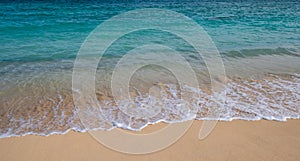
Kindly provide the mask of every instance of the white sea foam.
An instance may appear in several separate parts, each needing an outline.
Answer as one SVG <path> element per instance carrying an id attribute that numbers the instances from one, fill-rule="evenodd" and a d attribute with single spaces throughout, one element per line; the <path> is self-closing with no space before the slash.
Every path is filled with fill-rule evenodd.
<path id="1" fill-rule="evenodd" d="M 53 134 L 63 134 L 71 130 L 80 132 L 84 132 L 88 130 L 103 129 L 109 130 L 118 127 L 126 129 L 138 131 L 150 124 L 154 124 L 160 122 L 173 123 L 196 119 L 197 120 L 212 120 L 231 121 L 236 119 L 245 120 L 257 120 L 264 119 L 268 120 L 285 121 L 288 119 L 295 119 L 300 118 L 300 74 L 295 74 L 287 76 L 282 76 L 270 75 L 261 80 L 245 79 L 232 79 L 227 83 L 226 90 L 226 96 L 224 105 L 214 97 L 217 93 L 212 95 L 202 90 L 184 86 L 180 90 L 174 85 L 160 85 L 160 97 L 153 96 L 145 94 L 143 95 L 139 93 L 133 100 L 134 104 L 131 104 L 129 100 L 121 100 L 117 106 L 113 101 L 104 101 L 99 107 L 108 122 L 112 123 L 112 127 L 104 126 L 100 123 L 85 127 L 80 123 L 79 118 L 74 108 L 69 112 L 59 109 L 63 108 L 64 100 L 63 96 L 58 95 L 56 99 L 48 98 L 53 103 L 52 112 L 45 111 L 43 117 L 33 116 L 29 119 L 9 115 L 9 125 L 0 133 L 0 138 L 15 136 L 21 136 L 31 134 L 47 136 Z M 182 99 L 180 91 L 184 91 L 189 96 L 187 100 Z M 95 113 L 86 111 L 88 116 Z M 119 108 L 120 106 L 128 108 L 123 109 Z"/>

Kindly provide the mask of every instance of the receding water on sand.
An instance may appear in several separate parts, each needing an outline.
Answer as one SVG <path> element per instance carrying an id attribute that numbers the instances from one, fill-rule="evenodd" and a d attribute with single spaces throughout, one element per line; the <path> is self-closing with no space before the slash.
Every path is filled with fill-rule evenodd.
<path id="1" fill-rule="evenodd" d="M 74 106 L 71 87 L 72 78 L 72 62 L 46 62 L 34 64 L 39 68 L 35 68 L 33 63 L 28 64 L 24 63 L 11 68 L 16 69 L 3 74 L 1 82 L 3 84 L 2 89 L 0 102 L 2 107 L 0 111 L 1 117 L 0 132 L 2 137 L 30 134 L 46 135 L 56 133 L 64 133 L 71 129 L 77 131 L 84 131 L 92 129 L 110 129 L 115 127 L 119 127 L 132 130 L 139 130 L 148 125 L 159 122 L 164 122 L 171 123 L 194 119 L 201 120 L 219 120 L 230 121 L 234 119 L 251 120 L 256 120 L 265 119 L 270 120 L 285 121 L 290 118 L 300 118 L 300 74 L 296 73 L 299 68 L 297 63 L 300 58 L 294 57 L 276 55 L 276 56 L 260 56 L 249 58 L 230 58 L 224 59 L 225 66 L 228 73 L 228 78 L 226 84 L 226 93 L 225 104 L 222 108 L 214 98 L 210 89 L 210 82 L 205 67 L 199 64 L 194 66 L 196 71 L 200 71 L 197 75 L 199 82 L 199 88 L 196 89 L 186 86 L 179 88 L 175 78 L 170 72 L 159 67 L 151 66 L 146 67 L 137 71 L 132 77 L 130 85 L 130 94 L 135 103 L 133 107 L 129 106 L 129 100 L 121 100 L 117 106 L 109 87 L 112 68 L 103 68 L 99 67 L 96 78 L 96 93 L 99 103 L 99 108 L 103 113 L 108 122 L 112 123 L 113 127 L 108 127 L 100 124 L 92 125 L 87 129 L 81 123 Z M 135 118 L 134 115 L 129 115 L 119 106 L 137 109 L 143 109 L 139 115 L 145 115 L 151 109 L 159 109 L 153 116 L 145 118 Z M 181 92 L 185 92 L 189 94 L 188 106 L 181 98 Z M 159 94 L 149 94 L 149 89 L 155 87 L 159 90 Z M 214 110 L 219 114 L 218 117 L 212 117 L 208 115 L 210 110 Z M 237 68 L 241 62 L 248 62 L 247 66 Z M 20 68 L 29 69 L 27 71 L 17 70 Z M 266 64 L 267 60 L 273 60 L 272 63 Z M 103 64 L 107 61 L 114 62 L 110 59 L 106 59 Z M 270 70 L 278 71 L 273 73 L 269 73 Z M 283 62 L 289 60 L 289 65 Z M 256 71 L 263 66 L 263 70 Z"/>

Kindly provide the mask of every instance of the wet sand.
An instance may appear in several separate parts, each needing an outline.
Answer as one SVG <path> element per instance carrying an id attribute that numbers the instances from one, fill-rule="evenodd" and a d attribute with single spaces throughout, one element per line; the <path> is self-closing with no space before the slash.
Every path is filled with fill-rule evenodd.
<path id="1" fill-rule="evenodd" d="M 117 161 L 124 160 L 136 160 L 140 161 L 161 160 L 170 160 L 174 161 L 179 160 L 245 160 L 272 160 L 276 161 L 283 160 L 300 160 L 300 120 L 288 120 L 287 122 L 267 121 L 247 121 L 235 120 L 230 122 L 219 122 L 211 134 L 205 140 L 198 140 L 198 134 L 202 121 L 195 121 L 192 126 L 185 135 L 174 144 L 168 148 L 158 152 L 142 155 L 131 155 L 117 152 L 107 148 L 99 143 L 88 133 L 84 133 L 70 132 L 64 135 L 52 135 L 47 137 L 30 135 L 19 137 L 4 138 L 0 139 L 0 160 L 6 161 L 10 160 L 27 161 L 29 160 L 34 161 L 70 161 L 109 160 Z M 145 128 L 141 133 L 146 133 L 160 128 L 164 126 L 163 124 L 157 124 Z"/>

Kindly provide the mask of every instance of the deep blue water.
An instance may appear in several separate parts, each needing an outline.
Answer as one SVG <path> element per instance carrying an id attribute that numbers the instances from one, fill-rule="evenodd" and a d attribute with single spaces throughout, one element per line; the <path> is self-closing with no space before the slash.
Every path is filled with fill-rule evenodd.
<path id="1" fill-rule="evenodd" d="M 65 59 L 74 59 L 80 46 L 87 36 L 97 25 L 113 16 L 133 9 L 150 8 L 158 8 L 169 9 L 183 14 L 193 19 L 204 28 L 211 37 L 220 51 L 224 53 L 230 51 L 240 51 L 252 49 L 269 49 L 284 48 L 293 52 L 299 51 L 300 33 L 300 2 L 294 1 L 266 1 L 262 2 L 258 1 L 239 2 L 233 1 L 218 2 L 190 1 L 183 2 L 177 1 L 165 1 L 161 2 L 145 1 L 117 1 L 109 2 L 105 1 L 99 2 L 55 3 L 41 2 L 26 2 L 0 3 L 0 62 L 31 61 L 56 60 Z M 255 51 L 252 54 L 262 54 L 266 52 Z M 251 55 L 250 52 L 245 54 Z"/>

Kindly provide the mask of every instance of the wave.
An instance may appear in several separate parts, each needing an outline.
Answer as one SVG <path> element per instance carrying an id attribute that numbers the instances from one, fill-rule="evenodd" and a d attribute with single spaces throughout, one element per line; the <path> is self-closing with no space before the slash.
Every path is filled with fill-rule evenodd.
<path id="1" fill-rule="evenodd" d="M 234 58 L 238 58 L 253 57 L 265 55 L 285 55 L 297 57 L 300 57 L 300 48 L 294 47 L 280 47 L 276 48 L 261 48 L 247 49 L 235 50 L 225 51 L 221 52 L 221 55 L 226 58 L 227 57 Z"/>
<path id="2" fill-rule="evenodd" d="M 217 101 L 215 95 L 221 93 L 213 93 L 209 89 L 201 88 L 194 88 L 185 86 L 180 89 L 177 85 L 171 84 L 155 84 L 161 90 L 159 95 L 142 94 L 137 91 L 133 101 L 133 105 L 127 100 L 120 100 L 116 102 L 107 99 L 99 104 L 98 110 L 101 110 L 107 121 L 112 125 L 108 126 L 102 122 L 94 123 L 85 122 L 84 127 L 81 119 L 86 119 L 79 116 L 73 105 L 72 97 L 65 95 L 59 95 L 54 98 L 39 98 L 38 102 L 46 108 L 32 108 L 27 111 L 14 109 L 1 114 L 1 125 L 0 138 L 32 134 L 45 136 L 53 134 L 63 134 L 71 130 L 82 132 L 89 130 L 101 129 L 108 130 L 115 128 L 121 128 L 131 130 L 138 131 L 150 124 L 154 124 L 160 122 L 172 123 L 181 122 L 188 120 L 214 120 L 231 121 L 236 119 L 245 120 L 259 120 L 264 119 L 268 120 L 285 121 L 288 119 L 296 119 L 300 118 L 300 74 L 293 74 L 279 75 L 269 74 L 262 79 L 257 79 L 231 78 L 226 84 L 226 97 L 221 99 L 226 102 L 222 105 L 218 99 Z M 18 100 L 22 103 L 30 103 L 31 106 L 38 106 L 32 102 L 26 102 L 26 100 Z M 188 95 L 187 100 L 180 97 L 183 91 Z M 86 111 L 88 117 L 95 113 L 92 111 Z M 209 115 L 213 113 L 216 115 Z M 13 103 L 18 104 L 18 102 Z"/>

